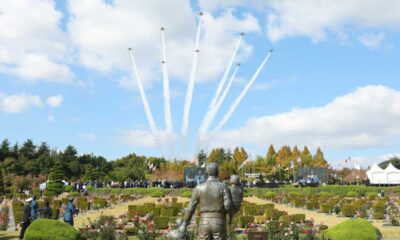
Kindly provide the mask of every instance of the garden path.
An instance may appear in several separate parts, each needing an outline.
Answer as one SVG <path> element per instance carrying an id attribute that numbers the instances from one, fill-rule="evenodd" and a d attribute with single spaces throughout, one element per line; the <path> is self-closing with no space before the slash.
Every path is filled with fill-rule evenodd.
<path id="1" fill-rule="evenodd" d="M 14 222 L 14 217 L 12 205 L 12 199 L 9 204 L 9 223 L 7 231 L 15 231 L 16 227 L 15 220 Z"/>
<path id="2" fill-rule="evenodd" d="M 301 208 L 292 207 L 288 205 L 275 203 L 274 202 L 275 208 L 279 210 L 288 212 L 290 214 L 305 214 L 307 219 L 313 219 L 315 223 L 319 224 L 322 223 L 330 227 L 340 223 L 348 219 L 349 218 L 337 216 L 335 214 L 331 215 Z M 385 240 L 391 240 L 400 239 L 400 227 L 384 226 L 384 221 L 374 220 L 373 225 L 381 231 L 382 235 Z M 262 199 L 255 197 L 246 197 L 245 200 L 251 203 L 264 204 L 269 203 L 273 203 L 272 201 Z"/>

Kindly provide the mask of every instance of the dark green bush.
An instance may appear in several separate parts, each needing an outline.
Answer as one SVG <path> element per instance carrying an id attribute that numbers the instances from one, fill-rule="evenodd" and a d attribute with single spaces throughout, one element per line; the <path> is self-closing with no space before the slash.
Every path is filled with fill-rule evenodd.
<path id="1" fill-rule="evenodd" d="M 374 219 L 384 219 L 384 214 L 382 213 L 374 213 L 372 214 L 373 218 Z"/>
<path id="2" fill-rule="evenodd" d="M 74 187 L 73 189 L 73 186 L 69 185 L 67 185 L 64 187 L 64 190 L 65 192 L 69 192 L 73 191 Z"/>
<path id="3" fill-rule="evenodd" d="M 320 209 L 322 213 L 329 213 L 332 208 L 332 205 L 328 203 L 324 203 L 320 205 Z"/>
<path id="4" fill-rule="evenodd" d="M 31 224 L 28 228 L 25 234 L 24 240 L 80 240 L 80 233 L 73 227 L 61 221 L 56 220 L 42 219 L 38 219 Z"/>
<path id="5" fill-rule="evenodd" d="M 85 197 L 79 197 L 77 201 L 77 208 L 80 210 L 89 210 L 89 203 Z"/>
<path id="6" fill-rule="evenodd" d="M 160 213 L 161 216 L 168 217 L 172 217 L 177 216 L 177 210 L 174 208 L 161 208 Z"/>

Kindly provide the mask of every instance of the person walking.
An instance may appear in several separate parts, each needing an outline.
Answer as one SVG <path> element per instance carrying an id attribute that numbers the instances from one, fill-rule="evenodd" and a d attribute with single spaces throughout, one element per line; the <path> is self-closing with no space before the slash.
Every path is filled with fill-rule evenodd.
<path id="1" fill-rule="evenodd" d="M 45 205 L 45 206 L 39 209 L 40 217 L 41 218 L 47 219 L 51 219 L 52 215 L 52 209 L 50 208 L 50 204 L 49 200 L 46 200 Z"/>
<path id="2" fill-rule="evenodd" d="M 32 198 L 28 198 L 25 205 L 24 210 L 22 221 L 20 224 L 21 228 L 19 239 L 22 240 L 24 239 L 24 235 L 26 230 L 29 226 L 31 222 L 31 204 Z"/>
<path id="3" fill-rule="evenodd" d="M 38 204 L 37 203 L 36 198 L 37 198 L 35 194 L 32 199 L 31 206 L 31 220 L 33 221 L 37 219 Z"/>
<path id="4" fill-rule="evenodd" d="M 64 221 L 72 226 L 74 225 L 74 223 L 73 219 L 74 215 L 78 213 L 79 212 L 75 207 L 73 203 L 74 202 L 74 198 L 72 197 L 70 197 L 67 205 L 65 210 L 64 217 Z"/>

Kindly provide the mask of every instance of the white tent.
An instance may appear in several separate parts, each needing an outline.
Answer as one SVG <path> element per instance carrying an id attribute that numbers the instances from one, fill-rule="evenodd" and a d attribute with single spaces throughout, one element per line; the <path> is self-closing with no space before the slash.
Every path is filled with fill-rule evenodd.
<path id="1" fill-rule="evenodd" d="M 385 170 L 386 174 L 387 172 L 388 184 L 400 184 L 400 170 L 396 168 L 395 168 L 390 162 L 388 166 Z"/>
<path id="2" fill-rule="evenodd" d="M 400 184 L 400 170 L 396 168 L 390 163 L 389 164 L 385 169 L 380 168 L 377 164 L 374 164 L 371 169 L 366 172 L 371 184 Z"/>

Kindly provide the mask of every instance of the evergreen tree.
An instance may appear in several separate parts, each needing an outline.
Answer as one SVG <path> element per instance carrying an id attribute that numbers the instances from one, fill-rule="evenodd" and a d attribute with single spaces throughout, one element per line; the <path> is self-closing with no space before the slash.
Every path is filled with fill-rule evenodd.
<path id="1" fill-rule="evenodd" d="M 52 169 L 49 176 L 49 181 L 47 184 L 46 190 L 48 194 L 48 195 L 53 196 L 57 195 L 63 192 L 63 188 L 64 184 L 63 182 L 64 178 L 64 173 L 63 168 L 60 162 L 57 162 Z"/>
<path id="2" fill-rule="evenodd" d="M 207 160 L 207 153 L 203 150 L 201 150 L 197 155 L 198 166 L 202 166 Z"/>
<path id="3" fill-rule="evenodd" d="M 36 147 L 31 139 L 29 139 L 25 141 L 20 150 L 20 155 L 22 155 L 27 159 L 29 160 L 34 159 L 37 157 L 36 154 Z"/>
<path id="4" fill-rule="evenodd" d="M 6 158 L 10 156 L 10 144 L 8 140 L 9 139 L 4 139 L 1 144 L 0 147 L 0 161 L 2 161 Z"/>

